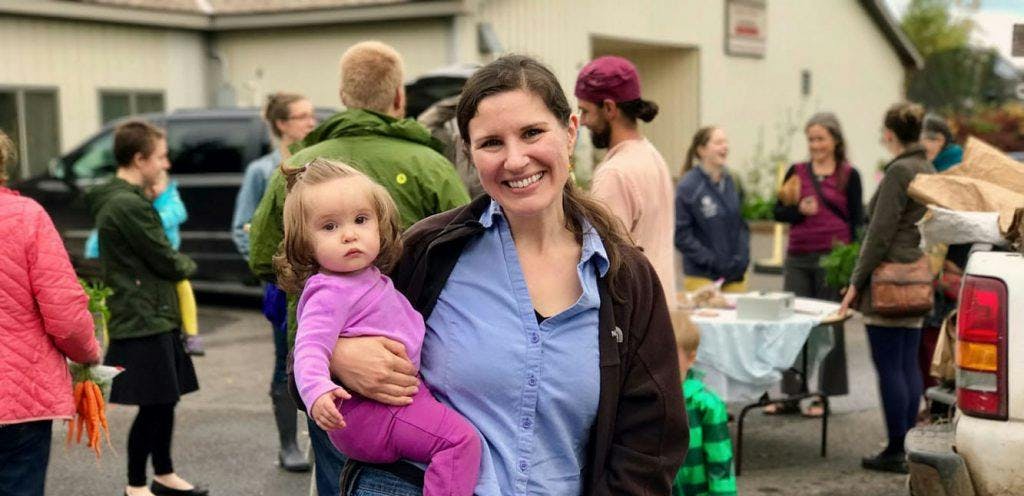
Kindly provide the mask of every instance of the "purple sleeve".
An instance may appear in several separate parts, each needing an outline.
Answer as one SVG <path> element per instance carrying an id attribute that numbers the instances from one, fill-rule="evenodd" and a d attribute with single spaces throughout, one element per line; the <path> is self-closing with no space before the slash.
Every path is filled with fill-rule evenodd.
<path id="1" fill-rule="evenodd" d="M 343 277 L 316 275 L 311 277 L 304 288 L 298 307 L 297 317 L 298 327 L 294 350 L 294 372 L 297 388 L 308 412 L 317 398 L 326 393 L 340 387 L 331 380 L 329 366 L 332 352 L 350 314 L 352 303 L 358 299 L 359 288 L 351 287 Z"/>

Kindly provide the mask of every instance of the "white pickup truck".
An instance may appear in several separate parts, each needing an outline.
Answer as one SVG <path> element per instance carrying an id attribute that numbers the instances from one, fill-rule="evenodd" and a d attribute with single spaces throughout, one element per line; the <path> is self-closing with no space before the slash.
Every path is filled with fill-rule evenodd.
<path id="1" fill-rule="evenodd" d="M 907 438 L 910 494 L 917 496 L 957 496 L 1024 495 L 1024 256 L 1018 253 L 980 251 L 972 253 L 966 268 L 960 293 L 956 353 L 957 376 L 955 393 L 957 412 L 952 423 L 936 424 L 912 429 Z"/>

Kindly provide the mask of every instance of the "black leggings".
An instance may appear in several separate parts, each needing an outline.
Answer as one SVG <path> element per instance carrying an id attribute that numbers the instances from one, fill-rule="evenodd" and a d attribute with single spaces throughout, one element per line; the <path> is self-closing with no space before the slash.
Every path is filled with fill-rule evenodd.
<path id="1" fill-rule="evenodd" d="M 155 475 L 164 475 L 174 472 L 171 456 L 171 446 L 173 430 L 175 403 L 139 406 L 139 411 L 131 427 L 128 437 L 128 485 L 138 487 L 147 485 L 146 466 L 147 458 L 151 456 Z"/>

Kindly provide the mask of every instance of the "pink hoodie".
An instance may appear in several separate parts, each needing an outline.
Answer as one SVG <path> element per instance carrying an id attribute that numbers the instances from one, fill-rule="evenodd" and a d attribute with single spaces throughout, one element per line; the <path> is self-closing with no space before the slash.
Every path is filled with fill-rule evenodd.
<path id="1" fill-rule="evenodd" d="M 77 362 L 94 362 L 100 360 L 100 348 L 94 336 L 93 321 L 87 307 L 88 299 L 78 282 L 64 246 L 50 218 L 39 204 L 0 186 L 0 399 L 0 425 L 49 419 L 70 418 L 74 411 L 71 380 L 65 361 L 65 356 Z"/>

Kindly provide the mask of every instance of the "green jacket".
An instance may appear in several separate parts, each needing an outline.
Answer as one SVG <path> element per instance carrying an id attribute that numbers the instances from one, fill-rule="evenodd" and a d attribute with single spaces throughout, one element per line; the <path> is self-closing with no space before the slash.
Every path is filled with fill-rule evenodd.
<path id="1" fill-rule="evenodd" d="M 411 119 L 398 119 L 367 110 L 351 109 L 337 114 L 322 123 L 301 142 L 293 146 L 294 155 L 287 162 L 287 166 L 298 167 L 318 157 L 342 161 L 365 173 L 387 189 L 397 205 L 403 229 L 428 216 L 467 204 L 469 197 L 453 166 L 441 154 L 444 144 L 432 137 L 422 125 Z M 260 279 L 273 281 L 275 277 L 272 261 L 283 238 L 283 209 L 286 187 L 283 175 L 277 170 L 273 175 L 251 221 L 249 266 Z M 298 295 L 289 295 L 289 343 L 293 342 L 296 325 L 294 318 Z"/>
<path id="2" fill-rule="evenodd" d="M 909 263 L 917 260 L 924 254 L 920 248 L 920 233 L 916 225 L 927 210 L 926 206 L 910 198 L 908 194 L 909 184 L 917 174 L 935 174 L 935 168 L 926 158 L 924 150 L 920 145 L 913 144 L 886 166 L 883 178 L 868 205 L 867 212 L 869 220 L 858 259 L 850 283 L 857 288 L 860 299 L 859 310 L 868 317 L 872 317 L 869 288 L 872 272 L 883 262 Z"/>
<path id="3" fill-rule="evenodd" d="M 165 233 L 159 215 L 141 189 L 115 176 L 109 182 L 91 189 L 85 197 L 93 217 L 98 234 L 103 282 L 114 291 L 107 301 L 111 316 L 108 330 L 110 339 L 134 338 L 162 333 L 180 327 L 181 320 L 175 284 L 193 274 L 197 266 L 191 259 L 172 248 Z"/>
<path id="4" fill-rule="evenodd" d="M 689 425 L 689 447 L 684 464 L 680 469 L 673 484 L 673 496 L 733 496 L 737 493 L 732 463 L 733 459 L 732 444 L 728 426 L 728 413 L 725 403 L 713 392 L 707 389 L 701 380 L 701 375 L 690 369 L 683 384 L 682 389 L 686 405 Z"/>

